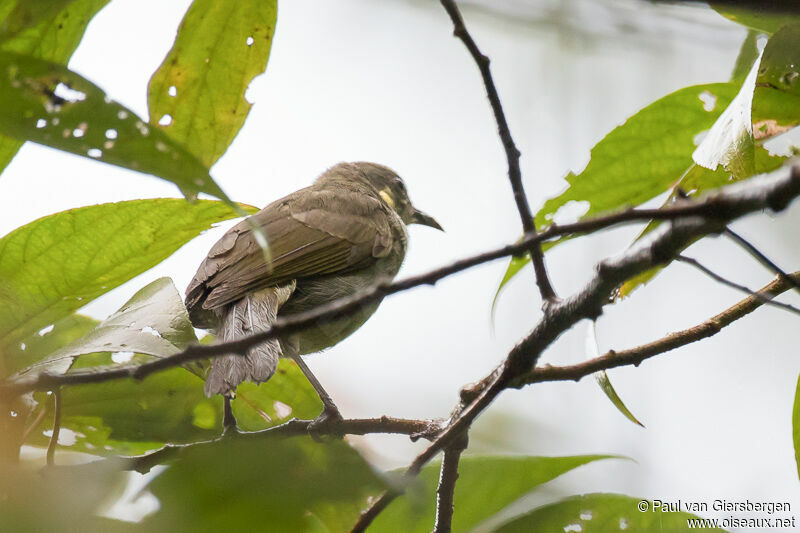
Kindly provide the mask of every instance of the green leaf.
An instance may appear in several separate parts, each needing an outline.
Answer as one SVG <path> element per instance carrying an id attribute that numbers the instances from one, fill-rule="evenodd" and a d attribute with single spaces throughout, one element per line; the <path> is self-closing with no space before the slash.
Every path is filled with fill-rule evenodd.
<path id="1" fill-rule="evenodd" d="M 346 443 L 340 440 L 317 444 L 305 436 L 290 439 L 229 439 L 210 445 L 192 447 L 183 452 L 181 459 L 152 481 L 147 488 L 159 499 L 160 507 L 158 512 L 144 519 L 142 526 L 147 532 L 202 531 L 242 531 L 265 530 L 280 532 L 307 531 L 314 512 L 342 507 L 365 507 L 368 495 L 380 492 L 386 487 L 366 462 Z"/>
<path id="2" fill-rule="evenodd" d="M 645 107 L 609 133 L 592 149 L 590 162 L 581 174 L 570 173 L 566 177 L 569 187 L 557 197 L 547 200 L 535 217 L 537 228 L 542 229 L 551 224 L 559 208 L 571 202 L 588 202 L 588 208 L 581 218 L 588 218 L 592 216 L 640 204 L 664 192 L 674 185 L 692 164 L 691 154 L 695 148 L 695 139 L 698 134 L 709 129 L 736 94 L 738 86 L 732 83 L 718 83 L 684 88 L 670 94 Z M 498 289 L 498 293 L 504 286 L 530 259 L 526 257 L 514 258 L 508 268 Z M 549 248 L 562 240 L 546 244 L 543 248 Z"/>
<path id="3" fill-rule="evenodd" d="M 646 107 L 610 133 L 593 148 L 590 162 L 582 174 L 566 176 L 571 186 L 558 197 L 548 200 L 536 216 L 538 228 L 548 225 L 559 208 L 570 202 L 589 202 L 589 207 L 583 218 L 640 204 L 676 185 L 694 195 L 718 186 L 778 168 L 786 158 L 771 156 L 753 141 L 761 142 L 800 124 L 800 74 L 797 67 L 800 63 L 800 24 L 785 26 L 768 41 L 759 66 L 753 93 L 751 86 L 739 88 L 738 83 L 712 84 L 681 89 Z M 691 155 L 696 135 L 710 128 L 713 123 L 713 128 L 701 146 L 714 157 L 703 158 L 704 164 L 715 167 L 720 162 L 726 165 L 728 172 L 708 170 L 693 165 Z M 728 116 L 738 116 L 748 134 L 724 136 L 725 131 L 740 131 L 719 119 L 724 110 Z M 654 276 L 657 269 L 642 274 L 622 287 L 620 294 L 624 296 Z M 522 260 L 515 259 L 506 271 L 498 291 L 530 260 L 526 257 Z M 546 250 L 564 239 L 543 245 Z M 732 106 L 732 100 L 738 92 L 737 103 Z M 656 225 L 650 225 L 643 234 L 648 232 Z"/>
<path id="4" fill-rule="evenodd" d="M 772 36 L 765 47 L 758 75 L 754 98 L 753 119 L 756 139 L 768 138 L 800 124 L 800 23 L 785 26 Z"/>
<path id="5" fill-rule="evenodd" d="M 107 454 L 136 455 L 159 447 L 166 443 L 184 443 L 212 439 L 221 433 L 222 400 L 218 397 L 207 399 L 203 393 L 203 380 L 185 369 L 179 367 L 156 373 L 141 381 L 130 379 L 115 380 L 96 384 L 65 387 L 62 391 L 62 428 L 74 432 L 73 438 L 60 439 L 61 449 L 102 455 Z M 27 440 L 27 444 L 46 447 L 52 423 L 52 413 L 48 412 Z M 80 357 L 74 369 L 102 368 L 113 364 L 110 353 Z M 46 395 L 38 392 L 34 397 L 42 405 L 47 405 Z M 138 355 L 133 361 L 142 362 L 149 359 Z"/>
<path id="6" fill-rule="evenodd" d="M 151 122 L 185 147 L 209 169 L 226 150 L 244 123 L 251 106 L 244 98 L 245 91 L 253 78 L 265 70 L 275 29 L 277 9 L 277 0 L 239 0 L 235 2 L 219 2 L 215 0 L 194 0 L 181 24 L 173 47 L 150 81 L 148 92 L 148 104 Z"/>
<path id="7" fill-rule="evenodd" d="M 219 396 L 207 400 L 203 392 L 203 372 L 194 367 L 188 369 L 176 368 L 155 374 L 140 383 L 131 379 L 110 381 L 105 383 L 67 387 L 62 392 L 63 415 L 62 427 L 74 432 L 76 438 L 66 446 L 70 450 L 97 453 L 137 454 L 158 447 L 167 442 L 191 442 L 210 438 L 221 433 L 222 402 Z M 114 365 L 112 354 L 103 352 L 127 352 L 162 357 L 175 354 L 197 340 L 180 296 L 169 278 L 161 278 L 141 289 L 120 309 L 83 337 L 22 372 L 66 372 L 77 356 L 81 356 L 70 370 L 91 368 L 96 369 Z M 321 402 L 302 372 L 293 361 L 282 360 L 273 379 L 264 384 L 245 383 L 239 387 L 233 407 L 240 429 L 247 431 L 259 430 L 284 422 L 292 417 L 313 418 L 321 411 Z M 31 436 L 29 444 L 46 446 L 45 432 L 52 426 L 52 413 L 48 413 Z M 36 394 L 35 399 L 44 407 L 48 401 L 45 394 Z M 153 358 L 136 355 L 136 363 Z"/>
<path id="8" fill-rule="evenodd" d="M 194 330 L 181 297 L 170 278 L 165 277 L 156 280 L 138 291 L 116 312 L 103 321 L 87 334 L 74 342 L 59 349 L 44 359 L 25 369 L 21 374 L 46 371 L 50 373 L 65 373 L 79 355 L 103 352 L 128 352 L 163 357 L 175 354 L 197 341 Z"/>
<path id="9" fill-rule="evenodd" d="M 530 256 L 526 254 L 527 255 L 515 256 L 510 259 L 509 264 L 502 278 L 492 301 L 490 313 L 493 319 L 500 294 L 502 290 L 509 281 L 530 262 Z"/>
<path id="10" fill-rule="evenodd" d="M 0 40 L 4 40 L 16 35 L 25 29 L 36 25 L 42 21 L 47 19 L 54 18 L 56 14 L 66 6 L 75 0 L 38 0 L 35 4 L 28 1 L 13 1 L 7 1 L 3 7 L 3 11 L 9 7 L 12 7 L 0 24 Z"/>
<path id="11" fill-rule="evenodd" d="M 496 530 L 499 533 L 528 533 L 532 531 L 580 531 L 584 533 L 606 533 L 624 531 L 640 532 L 657 531 L 679 532 L 703 527 L 699 523 L 693 528 L 689 527 L 687 520 L 697 518 L 696 515 L 685 512 L 668 512 L 652 508 L 652 502 L 623 495 L 596 493 L 570 497 L 555 503 L 543 506 L 515 519 Z M 643 513 L 638 507 L 642 501 L 647 502 L 648 508 Z M 721 529 L 708 526 L 703 531 L 725 531 Z"/>
<path id="12" fill-rule="evenodd" d="M 130 110 L 111 100 L 99 87 L 60 64 L 10 52 L 0 52 L 0 133 L 23 141 L 29 140 L 83 156 L 160 177 L 174 183 L 190 198 L 202 191 L 229 202 L 226 196 L 209 175 L 205 166 L 185 149 L 159 130 L 148 125 Z"/>
<path id="13" fill-rule="evenodd" d="M 182 367 L 156 373 L 141 381 L 131 379 L 115 380 L 97 384 L 70 386 L 62 390 L 62 427 L 75 433 L 74 441 L 66 441 L 60 448 L 96 454 L 136 455 L 157 448 L 166 443 L 186 443 L 206 440 L 219 436 L 222 430 L 222 400 L 219 395 L 206 399 L 203 390 L 204 380 Z M 312 419 L 322 411 L 320 401 L 296 364 L 290 360 L 281 360 L 276 374 L 270 381 L 258 385 L 247 383 L 241 385 L 232 406 L 240 429 L 244 431 L 257 431 L 283 423 L 292 418 Z M 52 413 L 48 411 L 25 443 L 36 446 L 46 446 L 49 441 L 45 432 L 52 428 Z M 81 369 L 113 365 L 110 353 L 79 357 L 74 368 Z M 48 402 L 46 394 L 36 394 L 35 398 L 43 407 Z M 150 358 L 137 355 L 132 362 L 144 362 Z"/>
<path id="14" fill-rule="evenodd" d="M 800 65 L 800 25 L 786 25 L 768 41 L 760 62 L 752 104 L 751 118 L 754 140 L 760 142 L 800 125 L 800 87 L 796 65 Z M 753 166 L 740 165 L 737 172 L 730 173 L 720 168 L 713 171 L 696 165 L 687 172 L 678 184 L 680 188 L 695 197 L 706 191 L 753 175 L 773 171 L 781 166 L 787 158 L 780 156 L 772 156 L 761 146 L 756 145 L 753 149 Z M 627 282 L 620 288 L 619 295 L 625 297 L 659 273 L 663 268 L 657 268 L 643 273 Z M 651 222 L 636 240 L 659 225 Z M 720 151 L 726 151 L 723 144 Z M 674 199 L 674 193 L 668 202 Z"/>
<path id="15" fill-rule="evenodd" d="M 755 173 L 753 128 L 751 117 L 754 91 L 760 63 L 760 56 L 750 70 L 736 96 L 714 123 L 692 155 L 693 161 L 699 165 L 713 171 L 721 165 L 737 180 L 751 176 Z"/>
<path id="16" fill-rule="evenodd" d="M 634 423 L 644 428 L 644 424 L 637 419 L 627 407 L 617 393 L 611 383 L 606 371 L 602 371 L 595 374 L 595 378 L 601 389 L 616 408 L 628 419 Z"/>
<path id="17" fill-rule="evenodd" d="M 664 97 L 644 108 L 612 131 L 592 149 L 590 162 L 581 174 L 569 174 L 566 178 L 570 186 L 564 193 L 546 202 L 536 216 L 537 227 L 543 228 L 551 223 L 556 212 L 570 201 L 589 202 L 589 207 L 583 218 L 642 203 L 660 194 L 676 183 L 690 165 L 695 136 L 710 127 L 732 100 L 738 88 L 729 82 L 684 88 Z"/>
<path id="18" fill-rule="evenodd" d="M 289 359 L 281 359 L 275 375 L 268 382 L 257 385 L 248 381 L 239 385 L 232 407 L 240 429 L 247 431 L 255 431 L 283 423 L 292 418 L 303 419 L 313 419 L 322 412 L 321 400 L 299 367 Z"/>
<path id="19" fill-rule="evenodd" d="M 798 477 L 800 477 L 800 377 L 799 375 L 792 416 L 792 431 L 794 447 L 798 473 Z"/>
<path id="20" fill-rule="evenodd" d="M 52 328 L 48 328 L 30 335 L 21 341 L 5 348 L 3 352 L 5 366 L 9 373 L 14 373 L 25 368 L 82 337 L 94 328 L 100 322 L 93 318 L 78 314 L 71 314 L 55 322 Z"/>
<path id="21" fill-rule="evenodd" d="M 753 64 L 758 57 L 759 53 L 757 43 L 758 32 L 753 30 L 749 30 L 745 39 L 742 43 L 734 68 L 731 75 L 731 81 L 741 83 L 749 72 Z"/>
<path id="22" fill-rule="evenodd" d="M 239 216 L 222 202 L 202 201 L 192 204 L 180 199 L 154 199 L 105 204 L 75 209 L 44 217 L 18 229 L 0 239 L 0 351 L 66 316 L 95 298 L 154 266 L 214 223 Z M 0 369 L 3 376 L 8 375 L 8 369 Z"/>
<path id="23" fill-rule="evenodd" d="M 645 427 L 632 413 L 627 407 L 619 396 L 611 383 L 606 371 L 604 370 L 593 374 L 598 384 L 603 392 L 616 408 L 627 418 L 634 423 L 642 427 Z M 597 341 L 596 328 L 596 322 L 592 321 L 587 332 L 586 341 L 586 355 L 588 359 L 600 357 L 599 349 Z"/>
<path id="24" fill-rule="evenodd" d="M 467 456 L 462 458 L 459 465 L 459 478 L 456 485 L 454 498 L 457 503 L 457 511 L 454 515 L 452 529 L 454 533 L 466 532 L 533 489 L 577 467 L 598 460 L 613 457 L 601 455 L 562 457 L 515 457 Z M 409 533 L 430 531 L 435 519 L 435 496 L 440 464 L 431 464 L 422 470 L 410 493 L 392 503 L 376 520 L 369 530 L 376 533 L 401 531 Z"/>
<path id="25" fill-rule="evenodd" d="M 771 34 L 779 30 L 780 27 L 787 23 L 800 21 L 800 16 L 783 13 L 774 13 L 769 10 L 758 10 L 746 7 L 735 6 L 730 1 L 722 2 L 709 1 L 709 4 L 712 8 L 726 18 L 754 30 L 765 33 Z"/>
<path id="26" fill-rule="evenodd" d="M 697 197 L 709 190 L 723 186 L 738 180 L 721 166 L 713 171 L 694 164 L 678 183 L 678 187 L 692 197 Z M 756 174 L 769 172 L 781 167 L 787 158 L 780 156 L 772 156 L 763 146 L 756 146 L 754 150 L 754 162 Z M 618 297 L 625 298 L 638 288 L 653 279 L 665 267 L 658 267 L 641 273 L 622 284 L 617 293 Z M 635 240 L 638 240 L 658 226 L 661 222 L 655 221 L 648 224 Z M 674 192 L 664 205 L 671 203 L 675 198 Z"/>
<path id="27" fill-rule="evenodd" d="M 40 9 L 38 1 L 35 6 L 29 0 L 19 0 L 15 8 L 32 11 L 37 19 L 35 24 L 19 29 L 13 37 L 0 41 L 0 50 L 19 53 L 63 64 L 70 58 L 84 35 L 87 26 L 96 13 L 106 5 L 109 0 L 46 0 L 56 9 L 47 17 L 45 11 Z M 4 25 L 9 20 L 5 18 Z"/>
<path id="28" fill-rule="evenodd" d="M 62 7 L 48 18 L 43 18 L 44 11 L 40 11 L 38 3 L 33 10 L 33 3 L 27 0 L 19 0 L 15 2 L 5 2 L 0 9 L 8 9 L 0 14 L 3 18 L 3 28 L 16 25 L 6 15 L 11 15 L 14 10 L 27 10 L 33 12 L 34 18 L 38 18 L 38 23 L 29 27 L 17 29 L 14 37 L 0 41 L 0 50 L 19 53 L 59 63 L 66 64 L 82 38 L 89 22 L 99 10 L 107 4 L 109 0 L 74 0 L 68 1 L 48 0 L 53 5 Z M 22 145 L 22 141 L 6 136 L 0 135 L 0 171 L 6 167 Z"/>

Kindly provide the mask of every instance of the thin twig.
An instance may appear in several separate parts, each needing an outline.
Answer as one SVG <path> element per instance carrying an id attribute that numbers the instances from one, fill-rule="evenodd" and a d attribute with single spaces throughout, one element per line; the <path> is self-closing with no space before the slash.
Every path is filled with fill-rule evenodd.
<path id="1" fill-rule="evenodd" d="M 467 29 L 462 16 L 454 0 L 441 0 L 441 3 L 451 19 L 454 27 L 453 35 L 463 42 L 479 69 L 498 128 L 498 132 L 505 151 L 508 167 L 508 173 L 516 204 L 521 220 L 524 233 L 532 235 L 536 234 L 535 220 L 533 215 L 523 186 L 520 165 L 520 153 L 515 144 L 491 73 L 490 64 L 490 59 L 480 51 Z M 542 298 L 546 303 L 556 299 L 556 295 L 548 276 L 540 243 L 534 241 L 527 248 L 531 256 L 537 283 Z"/>
<path id="2" fill-rule="evenodd" d="M 489 385 L 479 392 L 466 408 L 457 408 L 457 414 L 453 417 L 448 425 L 432 442 L 422 453 L 417 456 L 404 473 L 404 478 L 412 478 L 418 474 L 424 465 L 428 462 L 442 449 L 452 445 L 463 435 L 474 420 L 507 386 L 507 375 L 504 371 L 505 367 L 501 366 L 492 373 Z M 386 491 L 365 510 L 361 514 L 351 533 L 362 533 L 392 501 L 403 493 L 399 490 Z"/>
<path id="3" fill-rule="evenodd" d="M 567 235 L 581 234 L 600 230 L 616 225 L 654 220 L 675 220 L 692 216 L 703 216 L 709 219 L 725 219 L 733 209 L 732 204 L 713 194 L 700 202 L 675 205 L 659 209 L 629 209 L 621 212 L 563 225 L 552 225 L 542 232 L 525 236 L 521 241 L 465 258 L 422 274 L 392 283 L 385 281 L 352 297 L 339 299 L 329 304 L 304 313 L 278 318 L 269 329 L 231 342 L 208 345 L 193 345 L 176 354 L 138 365 L 83 370 L 65 374 L 33 373 L 38 365 L 31 366 L 32 371 L 19 377 L 0 382 L 0 398 L 17 395 L 36 390 L 50 390 L 60 385 L 71 385 L 95 383 L 127 378 L 143 379 L 150 374 L 193 361 L 233 353 L 243 354 L 251 347 L 282 334 L 300 330 L 312 324 L 329 321 L 356 311 L 364 305 L 389 295 L 424 285 L 433 285 L 440 279 L 490 261 L 524 252 L 531 242 L 541 242 Z"/>
<path id="4" fill-rule="evenodd" d="M 527 374 L 519 377 L 511 383 L 512 387 L 519 388 L 528 384 L 557 381 L 577 381 L 595 372 L 630 365 L 638 366 L 643 361 L 655 356 L 715 335 L 737 320 L 753 312 L 769 300 L 793 288 L 793 284 L 783 278 L 778 278 L 757 292 L 718 314 L 695 326 L 668 335 L 660 339 L 634 348 L 618 351 L 612 350 L 598 357 L 574 365 L 556 366 L 549 365 L 538 367 Z M 795 282 L 800 281 L 800 270 L 788 276 Z"/>
<path id="5" fill-rule="evenodd" d="M 364 510 L 360 514 L 359 518 L 350 531 L 350 533 L 363 533 L 366 529 L 374 520 L 399 494 L 398 491 L 386 490 Z"/>
<path id="6" fill-rule="evenodd" d="M 475 419 L 507 387 L 520 387 L 532 381 L 524 379 L 530 377 L 542 352 L 562 334 L 582 319 L 595 319 L 600 315 L 618 286 L 642 272 L 668 262 L 679 254 L 685 246 L 703 236 L 722 232 L 731 220 L 752 212 L 770 208 L 776 211 L 783 209 L 800 194 L 800 168 L 792 167 L 786 176 L 765 176 L 749 180 L 747 184 L 737 184 L 725 187 L 717 193 L 717 201 L 727 206 L 726 215 L 716 219 L 689 217 L 662 225 L 618 256 L 601 261 L 596 268 L 596 273 L 581 290 L 568 298 L 553 302 L 544 308 L 544 315 L 530 333 L 510 351 L 504 362 L 488 376 L 468 390 L 462 390 L 462 405 L 467 403 L 467 408 L 456 407 L 456 413 L 448 425 L 410 465 L 405 473 L 406 477 L 416 476 L 425 464 L 467 430 Z M 398 497 L 398 492 L 386 492 L 361 515 L 354 531 L 363 531 L 394 498 Z M 602 365 L 590 372 L 602 370 Z"/>
<path id="7" fill-rule="evenodd" d="M 313 420 L 292 419 L 280 425 L 258 431 L 248 432 L 232 432 L 224 436 L 209 440 L 183 444 L 168 444 L 154 451 L 138 456 L 124 459 L 124 468 L 142 473 L 146 473 L 154 466 L 173 459 L 187 449 L 216 444 L 224 439 L 257 439 L 286 438 L 294 436 L 307 435 Z M 318 424 L 313 428 L 316 435 L 362 435 L 379 433 L 384 434 L 401 434 L 410 436 L 412 439 L 425 438 L 429 439 L 440 430 L 440 422 L 435 420 L 424 420 L 404 419 L 385 416 L 379 418 L 357 419 L 347 419 L 328 424 Z"/>
<path id="8" fill-rule="evenodd" d="M 57 387 L 52 392 L 54 411 L 53 430 L 47 450 L 46 455 L 46 463 L 49 467 L 54 465 L 54 456 L 59 437 L 61 422 L 61 413 L 62 409 L 61 390 Z"/>
<path id="9" fill-rule="evenodd" d="M 467 438 L 465 434 L 464 438 L 456 442 L 444 450 L 443 458 L 440 470 L 439 482 L 437 488 L 436 511 L 436 515 L 433 533 L 451 533 L 452 529 L 452 519 L 454 511 L 454 495 L 456 482 L 458 478 L 458 468 L 462 452 L 467 448 Z"/>
<path id="10" fill-rule="evenodd" d="M 763 265 L 774 273 L 791 283 L 796 290 L 800 291 L 800 285 L 796 282 L 782 269 L 765 255 L 755 246 L 743 237 L 729 228 L 726 228 L 724 234 L 730 238 L 754 257 Z"/>
<path id="11" fill-rule="evenodd" d="M 720 283 L 760 299 L 762 303 L 800 315 L 800 309 L 789 304 L 775 301 L 771 298 L 766 297 L 761 295 L 757 292 L 747 287 L 729 280 L 710 270 L 695 259 L 682 255 L 678 255 L 675 260 L 691 265 L 716 281 Z M 786 278 L 792 280 L 787 274 Z"/>

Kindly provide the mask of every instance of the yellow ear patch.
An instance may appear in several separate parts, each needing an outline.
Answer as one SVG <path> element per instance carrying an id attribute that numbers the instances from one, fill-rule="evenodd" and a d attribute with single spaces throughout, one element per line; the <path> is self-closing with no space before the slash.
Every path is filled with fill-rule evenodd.
<path id="1" fill-rule="evenodd" d="M 385 188 L 379 192 L 379 196 L 391 207 L 394 209 L 395 207 L 395 202 L 393 197 L 388 188 Z"/>

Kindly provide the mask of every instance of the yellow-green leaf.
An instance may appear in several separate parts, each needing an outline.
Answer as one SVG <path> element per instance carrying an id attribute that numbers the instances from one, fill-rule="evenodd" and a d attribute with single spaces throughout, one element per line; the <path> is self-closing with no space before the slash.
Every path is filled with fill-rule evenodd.
<path id="1" fill-rule="evenodd" d="M 238 0 L 234 2 L 219 2 L 215 0 L 194 0 L 181 24 L 173 47 L 151 79 L 148 90 L 148 102 L 151 124 L 161 129 L 197 157 L 206 167 L 210 167 L 226 150 L 244 123 L 251 106 L 243 96 L 253 77 L 263 72 L 267 64 L 276 22 L 277 0 Z"/>
<path id="2" fill-rule="evenodd" d="M 12 1 L 3 4 L 0 13 L 4 28 L 14 28 L 12 38 L 8 34 L 0 43 L 0 50 L 19 53 L 59 63 L 66 64 L 82 38 L 88 24 L 97 12 L 107 4 L 109 0 L 73 0 L 65 2 L 58 0 L 51 4 L 62 9 L 52 10 L 50 17 L 44 17 L 42 10 L 34 14 L 35 24 L 32 18 L 29 26 L 18 27 L 15 20 L 10 21 L 9 17 L 16 17 L 15 10 L 31 10 L 36 11 L 38 7 L 28 0 L 17 0 L 16 4 Z M 22 145 L 23 141 L 0 134 L 0 171 L 6 167 Z"/>
<path id="3" fill-rule="evenodd" d="M 184 244 L 215 223 L 238 216 L 230 207 L 219 201 L 201 201 L 191 204 L 181 199 L 153 199 L 104 204 L 65 211 L 39 219 L 13 231 L 0 240 L 0 351 L 68 315 L 93 299 L 156 265 Z M 7 369 L 0 375 L 8 375 Z"/>
<path id="4" fill-rule="evenodd" d="M 679 532 L 701 529 L 705 531 L 725 532 L 711 523 L 707 522 L 693 514 L 679 510 L 667 510 L 666 506 L 659 501 L 659 507 L 654 508 L 653 501 L 623 495 L 596 493 L 570 497 L 555 503 L 542 506 L 513 520 L 496 530 L 499 533 L 527 533 L 533 531 L 579 531 L 583 533 L 604 533 L 624 531 L 637 532 Z"/>
<path id="5" fill-rule="evenodd" d="M 130 110 L 110 99 L 99 87 L 60 64 L 10 52 L 0 52 L 0 133 L 22 141 L 29 140 L 89 158 L 157 176 L 176 184 L 188 198 L 203 192 L 227 201 L 227 197 L 210 176 L 206 167 L 184 148 L 159 130 L 147 124 Z"/>

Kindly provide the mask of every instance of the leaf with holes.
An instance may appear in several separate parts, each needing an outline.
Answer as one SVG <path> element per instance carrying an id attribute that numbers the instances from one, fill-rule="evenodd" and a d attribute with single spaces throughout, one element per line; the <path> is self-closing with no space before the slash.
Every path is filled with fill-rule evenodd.
<path id="1" fill-rule="evenodd" d="M 95 384 L 68 386 L 62 390 L 62 428 L 69 430 L 60 438 L 61 449 L 103 455 L 110 454 L 135 455 L 157 448 L 166 443 L 185 443 L 206 440 L 219 436 L 222 430 L 222 396 L 205 397 L 202 378 L 183 368 L 173 368 L 152 375 L 141 381 L 124 379 Z M 239 427 L 242 431 L 257 431 L 283 423 L 292 418 L 312 419 L 321 412 L 321 404 L 313 389 L 295 363 L 289 360 L 281 360 L 276 374 L 270 381 L 257 385 L 248 382 L 239 386 L 233 408 Z M 52 412 L 47 410 L 25 444 L 46 447 L 52 426 Z M 101 368 L 115 365 L 109 353 L 82 355 L 72 369 Z M 33 397 L 40 403 L 38 410 L 49 406 L 45 393 L 38 393 Z M 144 362 L 153 357 L 136 356 L 132 360 L 133 364 Z"/>
<path id="2" fill-rule="evenodd" d="M 246 431 L 255 431 L 283 423 L 293 418 L 302 419 L 313 419 L 322 412 L 322 404 L 316 392 L 295 362 L 289 359 L 281 359 L 275 375 L 268 381 L 259 385 L 249 382 L 241 383 L 237 389 L 236 397 L 232 403 L 232 408 L 240 428 Z"/>
<path id="3" fill-rule="evenodd" d="M 695 527 L 708 531 L 724 532 L 724 530 L 706 524 L 697 516 L 686 512 L 661 510 L 653 508 L 653 503 L 642 499 L 622 495 L 596 493 L 570 497 L 555 503 L 543 506 L 512 520 L 496 530 L 497 533 L 528 533 L 532 531 L 572 531 L 586 533 L 603 533 L 623 531 L 639 532 L 656 531 L 685 531 L 693 528 L 687 524 L 689 520 L 697 520 Z M 647 508 L 639 508 L 643 501 L 647 504 Z"/>
<path id="4" fill-rule="evenodd" d="M 31 9 L 32 3 L 26 0 L 17 0 L 17 2 L 5 2 L 0 7 L 0 17 L 2 26 L 7 30 L 16 26 L 14 10 L 32 10 L 37 23 L 23 27 L 18 27 L 12 31 L 14 37 L 7 37 L 0 41 L 0 50 L 19 53 L 63 64 L 67 62 L 82 38 L 88 24 L 97 12 L 107 4 L 109 0 L 79 0 L 65 1 L 55 0 L 55 4 L 61 7 L 45 19 L 42 15 L 42 11 Z M 0 135 L 0 171 L 6 167 L 24 142 L 14 138 Z"/>
<path id="5" fill-rule="evenodd" d="M 10 375 L 23 369 L 82 337 L 98 325 L 99 321 L 93 318 L 75 313 L 68 315 L 49 326 L 24 338 L 20 343 L 11 345 L 4 349 L 3 355 L 5 367 Z"/>
<path id="6" fill-rule="evenodd" d="M 455 500 L 458 506 L 453 518 L 452 529 L 454 533 L 468 532 L 477 525 L 538 486 L 582 465 L 613 456 L 595 455 L 564 457 L 535 457 L 467 456 L 462 458 L 459 465 L 459 477 L 455 490 Z M 378 517 L 369 530 L 376 533 L 401 531 L 409 533 L 430 531 L 435 515 L 435 496 L 440 465 L 432 464 L 422 469 L 417 482 L 410 486 L 406 496 L 395 501 Z M 339 528 L 331 527 L 335 532 Z"/>
<path id="7" fill-rule="evenodd" d="M 756 84 L 752 121 L 756 139 L 766 139 L 800 125 L 800 23 L 785 26 L 771 37 L 764 50 Z"/>
<path id="8" fill-rule="evenodd" d="M 209 399 L 204 396 L 202 379 L 183 368 L 173 368 L 154 374 L 140 382 L 129 378 L 88 385 L 78 385 L 62 388 L 62 433 L 59 439 L 60 449 L 103 455 L 112 453 L 122 455 L 135 455 L 160 447 L 165 443 L 184 443 L 210 439 L 221 434 L 222 401 L 220 397 Z M 46 412 L 26 441 L 28 445 L 44 447 L 48 444 L 53 422 L 52 413 L 45 393 L 35 393 L 34 398 L 39 404 L 38 409 L 47 408 Z M 114 364 L 110 353 L 83 355 L 76 361 L 74 369 L 101 368 Z M 133 363 L 143 362 L 153 357 L 135 356 Z"/>
<path id="9" fill-rule="evenodd" d="M 771 37 L 758 64 L 752 68 L 758 70 L 754 91 L 750 89 L 752 93 L 752 108 L 750 118 L 740 116 L 740 120 L 752 121 L 752 139 L 757 143 L 753 148 L 753 168 L 737 165 L 732 169 L 740 172 L 729 172 L 721 168 L 711 170 L 695 165 L 681 179 L 678 186 L 691 196 L 697 196 L 706 191 L 753 175 L 772 171 L 780 167 L 787 158 L 783 156 L 772 156 L 760 143 L 800 125 L 800 83 L 797 65 L 800 65 L 800 25 L 795 24 L 785 26 Z M 625 297 L 658 274 L 663 269 L 655 268 L 640 274 L 621 286 L 618 296 Z M 725 158 L 742 159 L 735 145 L 737 136 L 733 136 L 734 144 L 718 143 L 715 149 L 717 154 Z M 637 239 L 651 230 L 659 224 L 655 222 L 648 225 Z M 740 107 L 747 92 L 743 89 L 737 97 Z M 674 199 L 674 193 L 667 203 Z M 744 144 L 752 144 L 750 139 Z"/>
<path id="10" fill-rule="evenodd" d="M 221 397 L 206 398 L 203 391 L 203 368 L 192 363 L 192 367 L 172 369 L 155 374 L 140 383 L 132 379 L 115 380 L 104 383 L 66 387 L 61 394 L 65 412 L 61 425 L 72 433 L 65 445 L 69 450 L 103 454 L 111 451 L 124 454 L 142 453 L 168 442 L 188 442 L 206 439 L 221 432 Z M 98 370 L 134 359 L 134 364 L 156 357 L 167 357 L 197 341 L 180 295 L 169 278 L 161 278 L 144 287 L 117 311 L 84 336 L 24 370 L 21 374 L 44 371 L 55 373 L 90 368 Z M 293 418 L 314 418 L 321 410 L 321 402 L 302 372 L 293 361 L 282 360 L 273 379 L 261 385 L 246 383 L 239 386 L 233 407 L 240 429 L 247 431 L 264 429 Z M 29 444 L 46 446 L 45 433 L 52 425 L 52 413 L 47 413 L 29 440 Z M 47 403 L 45 395 L 38 393 L 35 397 L 42 409 Z"/>
<path id="11" fill-rule="evenodd" d="M 227 197 L 210 176 L 205 166 L 184 148 L 159 130 L 148 125 L 130 110 L 108 98 L 99 87 L 60 64 L 10 52 L 0 52 L 0 133 L 21 140 L 29 140 L 86 157 L 160 177 L 176 184 L 186 196 L 192 198 L 202 191 L 229 202 Z"/>
<path id="12" fill-rule="evenodd" d="M 252 79 L 264 71 L 268 60 L 276 22 L 277 0 L 238 0 L 234 2 L 219 2 L 215 0 L 195 0 L 182 21 L 174 45 L 150 81 L 148 89 L 148 104 L 151 123 L 185 147 L 207 167 L 211 167 L 226 150 L 244 123 L 251 106 L 243 96 Z"/>
<path id="13" fill-rule="evenodd" d="M 684 88 L 662 98 L 642 109 L 604 137 L 591 151 L 591 159 L 586 168 L 579 174 L 570 173 L 566 178 L 569 187 L 561 194 L 548 200 L 535 216 L 537 228 L 541 229 L 552 223 L 558 211 L 569 202 L 584 202 L 588 205 L 581 219 L 640 204 L 657 196 L 676 184 L 692 163 L 691 157 L 697 135 L 709 129 L 735 95 L 739 87 L 729 82 Z M 498 293 L 530 259 L 526 256 L 511 262 L 498 289 Z M 543 249 L 548 249 L 564 239 L 544 244 Z"/>
<path id="14" fill-rule="evenodd" d="M 583 173 L 566 176 L 570 185 L 564 193 L 547 201 L 536 217 L 537 227 L 542 228 L 551 223 L 560 208 L 571 202 L 588 202 L 588 208 L 581 219 L 640 204 L 677 185 L 693 195 L 727 183 L 779 168 L 786 158 L 770 156 L 762 146 L 755 145 L 800 124 L 800 85 L 796 65 L 800 65 L 800 26 L 790 24 L 774 35 L 767 44 L 759 65 L 751 69 L 756 81 L 750 80 L 745 88 L 734 82 L 697 86 L 681 89 L 646 107 L 611 132 L 592 149 L 591 159 Z M 709 167 L 723 162 L 732 172 L 717 172 L 694 165 L 691 156 L 698 138 L 716 124 L 701 145 L 709 157 L 701 159 Z M 497 293 L 530 259 L 526 257 L 510 262 Z M 621 294 L 627 294 L 654 275 L 652 270 L 622 287 Z M 738 117 L 737 127 L 723 123 L 719 116 L 724 112 L 731 117 Z M 562 239 L 542 246 L 546 250 L 566 239 Z M 740 142 L 742 126 L 747 134 L 744 143 Z M 736 105 L 730 104 L 738 93 Z"/>
<path id="15" fill-rule="evenodd" d="M 197 340 L 191 323 L 181 297 L 170 278 L 160 278 L 139 290 L 116 312 L 104 320 L 86 335 L 66 346 L 62 347 L 44 359 L 25 369 L 20 374 L 37 373 L 45 371 L 49 373 L 64 373 L 69 369 L 75 359 L 80 355 L 103 352 L 113 352 L 130 353 L 131 358 L 135 353 L 163 357 L 175 354 Z"/>
<path id="16" fill-rule="evenodd" d="M 42 218 L 17 229 L 0 239 L 0 348 L 22 342 L 24 338 L 67 316 L 93 299 L 154 266 L 214 223 L 236 217 L 236 213 L 220 201 L 202 201 L 192 204 L 180 199 L 148 199 L 98 205 L 69 210 Z M 252 213 L 257 209 L 245 205 Z"/>

